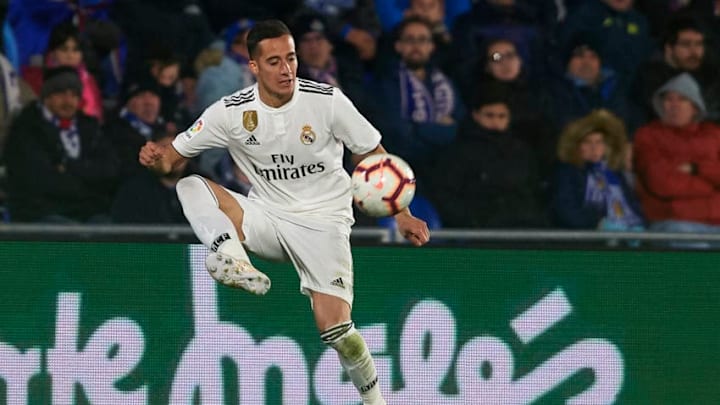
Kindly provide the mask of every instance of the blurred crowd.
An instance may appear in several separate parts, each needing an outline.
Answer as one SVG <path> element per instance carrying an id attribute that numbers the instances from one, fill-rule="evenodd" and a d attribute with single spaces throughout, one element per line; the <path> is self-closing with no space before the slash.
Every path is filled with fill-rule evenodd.
<path id="1" fill-rule="evenodd" d="M 254 83 L 245 42 L 247 32 L 258 19 L 279 18 L 288 24 L 295 38 L 299 61 L 298 76 L 338 86 L 382 133 L 384 146 L 410 163 L 418 178 L 417 195 L 410 208 L 433 228 L 543 228 L 720 232 L 720 149 L 720 72 L 717 58 L 720 41 L 720 0 L 267 0 L 263 1 L 169 0 L 0 0 L 4 24 L 0 62 L 0 204 L 5 222 L 100 223 L 184 223 L 184 217 L 173 188 L 179 179 L 191 173 L 202 174 L 237 192 L 247 193 L 251 186 L 225 150 L 211 150 L 162 177 L 140 167 L 136 154 L 147 140 L 169 144 L 213 102 Z M 358 215 L 360 225 L 377 225 L 376 220 Z"/>

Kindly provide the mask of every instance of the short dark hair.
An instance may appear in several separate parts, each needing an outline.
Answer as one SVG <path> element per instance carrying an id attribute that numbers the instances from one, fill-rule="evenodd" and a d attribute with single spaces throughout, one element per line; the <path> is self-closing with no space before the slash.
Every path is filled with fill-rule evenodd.
<path id="1" fill-rule="evenodd" d="M 488 105 L 499 104 L 505 104 L 510 111 L 511 107 L 511 90 L 509 86 L 504 83 L 496 81 L 488 81 L 476 87 L 470 101 L 470 106 L 473 111 L 480 109 Z"/>
<path id="2" fill-rule="evenodd" d="M 254 59 L 256 55 L 258 45 L 262 40 L 270 38 L 277 38 L 286 35 L 292 35 L 290 30 L 286 24 L 279 20 L 275 19 L 270 19 L 268 20 L 258 21 L 250 30 L 247 37 L 247 43 L 248 53 L 251 59 Z"/>
<path id="3" fill-rule="evenodd" d="M 431 22 L 424 18 L 419 16 L 410 16 L 405 18 L 399 23 L 396 26 L 394 30 L 394 35 L 395 41 L 398 41 L 407 27 L 412 24 L 419 24 L 423 25 L 427 27 L 431 34 L 433 33 L 433 26 Z"/>
<path id="4" fill-rule="evenodd" d="M 663 45 L 675 45 L 678 40 L 679 33 L 683 31 L 696 31 L 706 37 L 706 32 L 705 28 L 701 22 L 692 16 L 680 16 L 673 19 L 667 24 L 663 37 Z"/>
<path id="5" fill-rule="evenodd" d="M 46 48 L 46 52 L 50 52 L 62 47 L 68 39 L 72 39 L 76 41 L 79 48 L 81 44 L 80 36 L 78 28 L 70 21 L 66 21 L 60 23 L 53 27 L 49 36 Z"/>

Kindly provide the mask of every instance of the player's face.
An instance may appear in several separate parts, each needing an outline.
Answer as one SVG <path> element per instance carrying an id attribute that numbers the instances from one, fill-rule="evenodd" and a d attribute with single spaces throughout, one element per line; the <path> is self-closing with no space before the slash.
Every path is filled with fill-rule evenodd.
<path id="1" fill-rule="evenodd" d="M 592 132 L 583 138 L 579 146 L 579 153 L 583 161 L 595 163 L 600 162 L 605 156 L 607 147 L 605 143 L 603 134 L 598 132 Z"/>
<path id="2" fill-rule="evenodd" d="M 66 119 L 70 119 L 74 117 L 78 109 L 80 100 L 79 94 L 72 90 L 65 90 L 67 91 L 56 92 L 49 95 L 43 100 L 44 104 L 52 114 L 59 118 Z"/>
<path id="3" fill-rule="evenodd" d="M 260 97 L 262 101 L 274 107 L 281 106 L 292 98 L 297 70 L 297 59 L 294 41 L 290 35 L 284 35 L 280 37 L 264 39 L 258 43 L 257 56 L 248 63 L 257 80 L 260 91 Z"/>
<path id="4" fill-rule="evenodd" d="M 661 119 L 665 124 L 675 127 L 683 127 L 692 123 L 698 113 L 697 107 L 686 97 L 674 91 L 669 91 L 664 94 L 662 101 L 663 113 Z"/>
<path id="5" fill-rule="evenodd" d="M 405 27 L 398 40 L 395 44 L 395 49 L 408 68 L 413 69 L 418 69 L 425 66 L 429 61 L 434 49 L 434 45 L 431 32 L 426 25 L 419 23 L 411 23 Z"/>
<path id="6" fill-rule="evenodd" d="M 692 30 L 685 30 L 678 33 L 677 41 L 672 45 L 666 46 L 666 55 L 670 62 L 682 70 L 691 71 L 697 70 L 703 62 L 704 52 L 704 37 L 702 33 Z"/>

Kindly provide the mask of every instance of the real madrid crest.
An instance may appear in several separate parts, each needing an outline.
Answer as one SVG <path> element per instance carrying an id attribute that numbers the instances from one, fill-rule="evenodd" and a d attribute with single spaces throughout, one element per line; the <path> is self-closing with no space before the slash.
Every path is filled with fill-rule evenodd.
<path id="1" fill-rule="evenodd" d="M 243 111 L 243 126 L 247 131 L 252 132 L 257 128 L 258 124 L 258 120 L 257 111 L 253 110 Z"/>
<path id="2" fill-rule="evenodd" d="M 301 142 L 306 145 L 311 145 L 316 139 L 316 134 L 312 131 L 312 127 L 309 125 L 304 125 L 301 132 L 300 137 Z"/>

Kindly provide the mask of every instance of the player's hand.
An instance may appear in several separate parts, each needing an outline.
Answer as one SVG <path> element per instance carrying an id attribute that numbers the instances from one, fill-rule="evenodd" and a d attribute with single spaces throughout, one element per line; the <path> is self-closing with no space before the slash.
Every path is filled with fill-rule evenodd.
<path id="1" fill-rule="evenodd" d="M 429 230 L 425 221 L 415 217 L 406 209 L 395 215 L 395 219 L 397 224 L 398 230 L 406 239 L 416 246 L 421 246 L 427 243 L 430 238 Z"/>
<path id="2" fill-rule="evenodd" d="M 164 151 L 164 148 L 156 143 L 149 140 L 140 150 L 139 155 L 139 162 L 144 166 L 157 171 L 164 173 L 168 172 L 170 168 L 162 167 L 163 161 L 162 159 Z"/>

